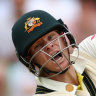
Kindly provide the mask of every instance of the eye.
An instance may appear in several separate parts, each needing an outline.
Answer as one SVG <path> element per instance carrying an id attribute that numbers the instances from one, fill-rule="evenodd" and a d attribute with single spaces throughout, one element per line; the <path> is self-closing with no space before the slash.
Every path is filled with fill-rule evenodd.
<path id="1" fill-rule="evenodd" d="M 41 43 L 37 43 L 39 44 L 35 45 L 34 49 L 42 48 L 41 47 Z"/>
<path id="2" fill-rule="evenodd" d="M 48 40 L 55 40 L 53 39 L 57 38 L 57 36 L 53 34 L 48 36 Z"/>
<path id="3" fill-rule="evenodd" d="M 48 38 L 48 40 L 51 40 L 53 36 L 51 35 L 49 35 Z"/>
<path id="4" fill-rule="evenodd" d="M 55 39 L 55 36 L 53 35 L 49 35 L 48 38 L 48 40 L 51 40 Z"/>

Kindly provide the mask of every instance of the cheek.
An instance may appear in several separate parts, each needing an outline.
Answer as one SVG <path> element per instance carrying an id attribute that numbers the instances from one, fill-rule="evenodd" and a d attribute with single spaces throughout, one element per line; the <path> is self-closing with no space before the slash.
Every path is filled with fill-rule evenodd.
<path id="1" fill-rule="evenodd" d="M 43 53 L 39 53 L 35 56 L 34 61 L 35 62 L 38 64 L 43 65 L 43 63 L 45 63 L 47 59 L 47 56 Z"/>
<path id="2" fill-rule="evenodd" d="M 64 42 L 63 39 L 60 39 L 61 49 L 62 49 L 66 48 L 63 52 L 64 52 L 64 53 L 68 58 L 68 51 L 69 49 L 67 47 L 66 49 L 67 45 L 67 42 Z"/>
<path id="3" fill-rule="evenodd" d="M 60 44 L 62 49 L 66 47 L 67 47 L 67 43 L 65 42 L 64 41 L 61 37 L 60 40 Z"/>
<path id="4" fill-rule="evenodd" d="M 42 53 L 40 54 L 39 54 L 34 58 L 34 62 L 40 65 L 43 65 L 45 63 L 47 64 L 43 66 L 47 68 L 49 69 L 51 69 L 49 68 L 53 66 L 57 64 L 53 64 L 52 61 L 47 62 L 50 58 L 50 57 Z"/>

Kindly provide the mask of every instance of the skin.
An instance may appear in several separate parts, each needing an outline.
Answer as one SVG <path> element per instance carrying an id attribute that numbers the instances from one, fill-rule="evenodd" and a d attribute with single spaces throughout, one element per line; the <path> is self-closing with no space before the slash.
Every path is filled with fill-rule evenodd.
<path id="1" fill-rule="evenodd" d="M 29 53 L 33 54 L 32 55 L 34 54 L 39 50 L 45 45 L 49 43 L 49 42 L 53 40 L 59 36 L 60 36 L 55 29 L 54 31 L 52 31 L 42 37 L 35 42 L 29 49 Z M 51 79 L 63 82 L 70 83 L 77 85 L 79 84 L 77 77 L 76 72 L 73 66 L 71 64 L 68 70 L 68 71 L 63 74 L 60 74 L 51 78 Z M 60 51 L 60 49 L 59 45 L 58 40 L 57 40 L 53 42 L 44 48 L 43 51 L 47 53 L 52 56 L 52 54 L 56 53 L 56 52 Z M 42 64 L 44 63 L 49 59 L 51 58 L 45 54 L 41 52 L 39 52 L 34 58 L 34 62 L 40 65 L 44 65 Z M 58 61 L 57 61 L 60 66 L 62 69 L 63 71 L 69 64 L 69 63 L 67 59 L 65 58 L 67 57 L 69 59 L 68 49 L 64 50 L 63 53 L 64 53 L 66 57 L 63 56 L 62 58 L 58 59 Z M 51 59 L 49 63 L 44 66 L 46 68 L 53 71 L 60 72 L 61 70 L 57 64 L 52 60 Z M 62 38 L 58 39 L 60 40 L 61 48 L 62 49 L 66 47 L 66 41 L 64 44 L 64 40 Z M 43 73 L 42 76 L 45 77 L 49 76 L 55 74 L 53 73 L 49 74 L 49 75 L 45 73 Z"/>

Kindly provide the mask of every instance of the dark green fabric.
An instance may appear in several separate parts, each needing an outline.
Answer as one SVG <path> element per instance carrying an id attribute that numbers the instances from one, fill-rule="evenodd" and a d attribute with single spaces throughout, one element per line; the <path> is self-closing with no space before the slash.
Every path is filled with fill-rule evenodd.
<path id="1" fill-rule="evenodd" d="M 49 89 L 42 86 L 37 85 L 39 86 L 37 86 L 36 94 L 44 94 L 52 92 L 54 92 L 54 90 Z"/>
<path id="2" fill-rule="evenodd" d="M 27 48 L 29 48 L 29 46 L 42 36 L 51 31 L 55 29 L 64 29 L 64 24 L 61 23 L 53 17 L 53 16 L 46 12 L 41 10 L 36 10 L 29 12 L 25 14 L 16 22 L 12 28 L 12 39 L 16 49 L 17 53 L 23 56 L 27 53 L 26 52 Z M 40 18 L 40 22 L 41 22 L 43 23 L 39 26 L 34 28 L 33 31 L 32 31 L 28 33 L 25 29 L 24 26 L 25 28 L 25 23 L 29 17 L 34 18 L 32 17 L 39 18 Z"/>

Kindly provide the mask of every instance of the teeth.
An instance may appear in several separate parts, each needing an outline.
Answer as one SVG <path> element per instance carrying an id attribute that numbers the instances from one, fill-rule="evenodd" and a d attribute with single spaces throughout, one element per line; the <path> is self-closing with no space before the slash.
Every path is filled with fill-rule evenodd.
<path id="1" fill-rule="evenodd" d="M 58 61 L 62 59 L 62 57 L 61 57 L 56 60 L 57 61 Z"/>
<path id="2" fill-rule="evenodd" d="M 59 52 L 55 52 L 57 53 L 52 54 L 52 57 L 56 54 Z"/>

